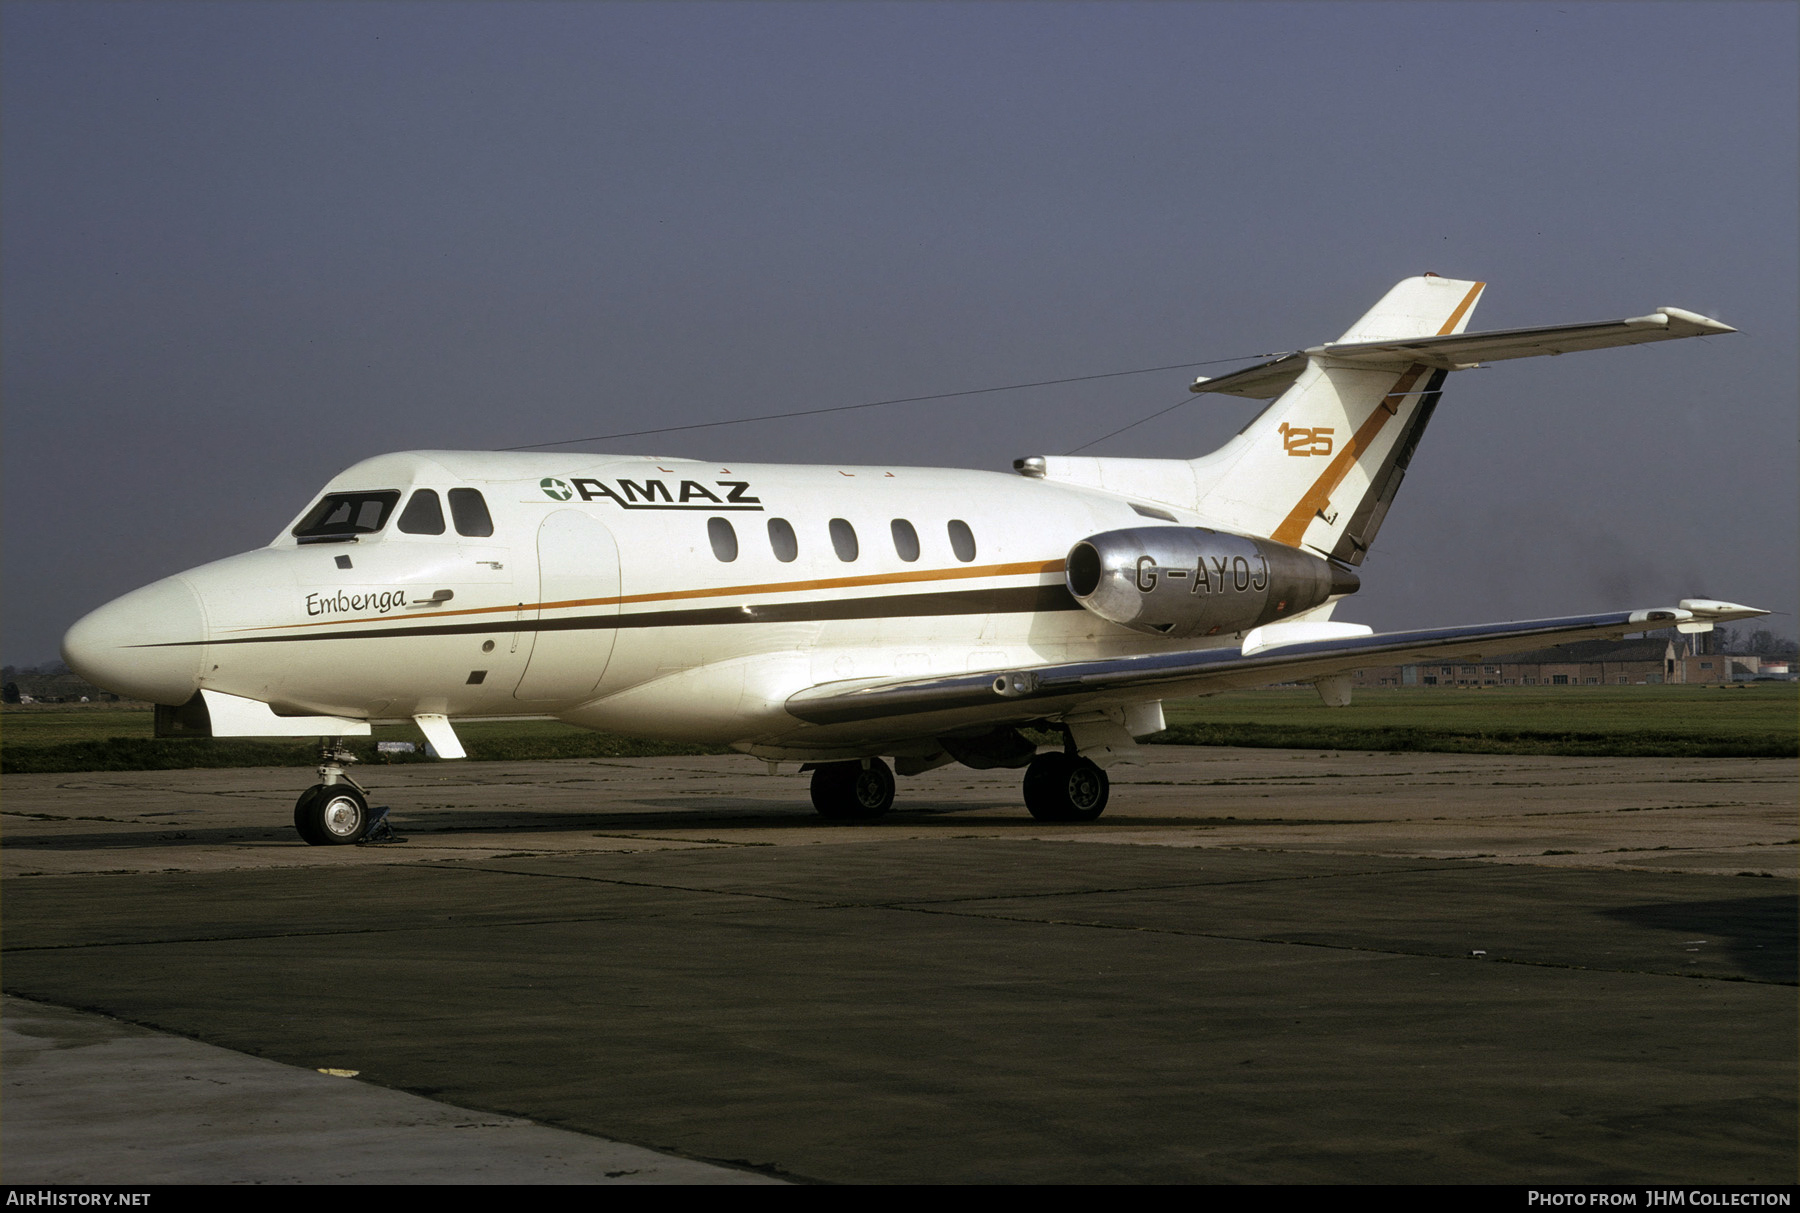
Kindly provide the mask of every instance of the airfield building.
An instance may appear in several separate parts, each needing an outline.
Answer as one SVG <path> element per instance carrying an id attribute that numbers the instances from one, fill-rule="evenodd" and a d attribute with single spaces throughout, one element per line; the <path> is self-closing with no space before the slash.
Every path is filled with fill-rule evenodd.
<path id="1" fill-rule="evenodd" d="M 1365 668 L 1357 672 L 1353 684 L 1366 687 L 1399 687 L 1595 686 L 1726 683 L 1755 677 L 1759 673 L 1760 658 L 1750 656 L 1683 652 L 1670 638 L 1660 636 L 1624 641 L 1587 641 L 1514 654 L 1477 663 L 1439 662 Z"/>

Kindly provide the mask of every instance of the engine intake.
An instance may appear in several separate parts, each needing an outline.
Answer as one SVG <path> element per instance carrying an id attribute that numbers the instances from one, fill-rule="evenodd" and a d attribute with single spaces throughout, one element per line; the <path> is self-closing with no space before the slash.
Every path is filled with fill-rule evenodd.
<path id="1" fill-rule="evenodd" d="M 1350 569 L 1280 543 L 1202 528 L 1146 527 L 1105 532 L 1077 542 L 1068 555 L 1065 574 L 1069 590 L 1085 608 L 1110 621 L 1140 631 L 1176 638 L 1242 631 L 1300 613 L 1336 596 L 1356 592 L 1361 582 Z"/>

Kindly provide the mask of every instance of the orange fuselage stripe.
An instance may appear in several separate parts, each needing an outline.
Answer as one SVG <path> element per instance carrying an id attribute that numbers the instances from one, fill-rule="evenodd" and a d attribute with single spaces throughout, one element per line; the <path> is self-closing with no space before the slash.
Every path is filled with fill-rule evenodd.
<path id="1" fill-rule="evenodd" d="M 1397 415 L 1399 403 L 1428 368 L 1415 364 L 1410 366 L 1376 408 L 1274 531 L 1271 537 L 1278 542 L 1298 547 L 1312 519 L 1329 505 L 1331 493 L 1338 487 L 1360 454 L 1371 445 L 1391 416 Z M 1449 335 L 1472 305 L 1486 283 L 1476 282 L 1439 329 L 1437 335 Z"/>
<path id="2" fill-rule="evenodd" d="M 1061 559 L 945 569 L 916 570 L 813 580 L 690 589 L 584 599 L 506 605 L 431 612 L 429 618 L 617 605 L 739 595 L 813 591 L 946 580 L 1056 573 L 1064 572 L 1065 562 Z M 351 619 L 336 619 L 293 624 L 234 629 L 240 631 L 265 631 L 387 621 L 422 617 L 386 615 Z"/>

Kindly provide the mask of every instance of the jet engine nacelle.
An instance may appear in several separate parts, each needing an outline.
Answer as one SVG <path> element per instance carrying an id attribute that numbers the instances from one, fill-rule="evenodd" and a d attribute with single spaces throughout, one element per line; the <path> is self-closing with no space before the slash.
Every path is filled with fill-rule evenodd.
<path id="1" fill-rule="evenodd" d="M 1175 637 L 1201 636 L 1242 631 L 1294 615 L 1325 602 L 1331 596 L 1356 592 L 1361 583 L 1353 571 L 1278 542 L 1200 528 L 1180 527 L 1143 527 L 1106 532 L 1085 538 L 1072 548 L 1066 562 L 1066 581 L 1073 595 L 1087 609 L 1107 620 L 1140 631 Z"/>

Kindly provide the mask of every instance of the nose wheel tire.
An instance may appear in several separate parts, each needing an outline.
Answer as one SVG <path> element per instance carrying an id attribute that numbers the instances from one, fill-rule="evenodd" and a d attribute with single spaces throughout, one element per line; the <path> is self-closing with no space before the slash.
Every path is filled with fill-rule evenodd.
<path id="1" fill-rule="evenodd" d="M 1062 753 L 1045 753 L 1033 759 L 1027 769 L 1023 785 L 1024 799 L 1032 816 L 1041 821 L 1078 822 L 1095 820 L 1103 813 L 1109 796 L 1109 781 L 1105 771 L 1091 760 Z"/>
<path id="2" fill-rule="evenodd" d="M 892 806 L 895 794 L 895 780 L 892 771 L 882 759 L 874 758 L 866 768 L 860 760 L 825 764 L 814 768 L 811 784 L 811 799 L 818 814 L 830 819 L 875 819 L 885 814 Z"/>
<path id="3" fill-rule="evenodd" d="M 294 824 L 302 839 L 311 845 L 348 845 L 360 842 L 369 829 L 371 817 L 367 801 L 358 790 L 347 784 L 327 785 L 322 784 L 311 787 L 299 797 L 295 807 Z"/>

